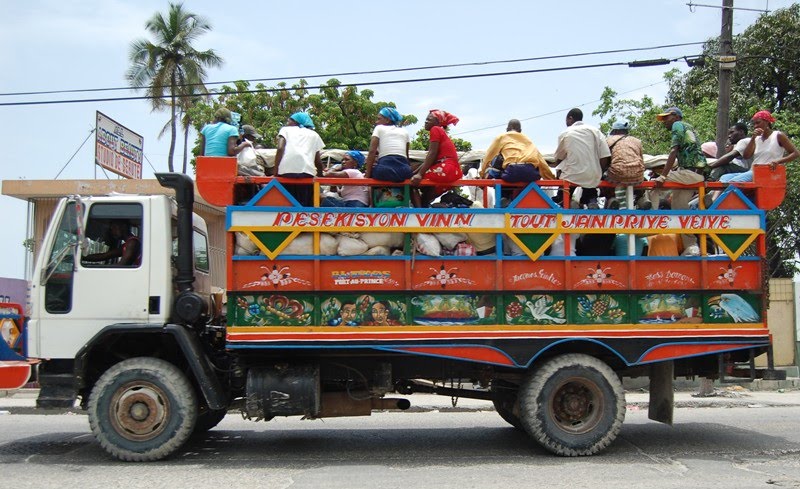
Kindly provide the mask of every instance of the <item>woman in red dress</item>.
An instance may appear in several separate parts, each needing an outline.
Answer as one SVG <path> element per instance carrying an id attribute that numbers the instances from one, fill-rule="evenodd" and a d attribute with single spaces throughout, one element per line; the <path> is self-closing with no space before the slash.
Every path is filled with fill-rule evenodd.
<path id="1" fill-rule="evenodd" d="M 424 162 L 415 172 L 411 179 L 411 184 L 417 186 L 423 178 L 439 183 L 448 184 L 462 178 L 463 174 L 458 161 L 458 157 L 455 146 L 445 130 L 446 126 L 458 124 L 459 118 L 445 111 L 432 109 L 425 120 L 425 129 L 430 132 L 430 142 L 427 156 Z M 434 198 L 447 190 L 450 186 L 438 186 L 421 188 L 421 194 L 412 191 L 412 201 L 416 207 L 428 207 Z"/>

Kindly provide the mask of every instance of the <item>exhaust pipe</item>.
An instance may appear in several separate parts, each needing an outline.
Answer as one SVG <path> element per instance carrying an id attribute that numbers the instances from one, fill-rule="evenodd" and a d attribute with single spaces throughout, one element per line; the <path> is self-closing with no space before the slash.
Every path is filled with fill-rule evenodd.
<path id="1" fill-rule="evenodd" d="M 409 409 L 411 404 L 407 399 L 393 398 L 374 398 L 368 397 L 369 394 L 365 392 L 354 392 L 350 393 L 340 392 L 322 393 L 320 412 L 316 417 L 321 418 L 352 416 L 369 416 L 373 410 L 405 410 Z"/>
<path id="2" fill-rule="evenodd" d="M 404 411 L 409 409 L 411 405 L 410 401 L 408 399 L 398 398 L 372 398 L 372 410 L 402 410 Z"/>
<path id="3" fill-rule="evenodd" d="M 176 261 L 177 274 L 174 280 L 178 292 L 174 305 L 174 312 L 175 320 L 189 324 L 194 324 L 200 319 L 207 308 L 203 297 L 195 293 L 192 284 L 194 280 L 193 261 L 193 221 L 194 187 L 191 177 L 181 173 L 156 173 L 156 178 L 163 187 L 174 189 L 177 203 L 177 225 L 178 255 Z"/>

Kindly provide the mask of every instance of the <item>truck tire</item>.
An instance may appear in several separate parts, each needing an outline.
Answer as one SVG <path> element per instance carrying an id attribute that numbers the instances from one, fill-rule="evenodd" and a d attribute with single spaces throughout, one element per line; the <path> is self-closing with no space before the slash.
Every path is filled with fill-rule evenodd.
<path id="1" fill-rule="evenodd" d="M 204 434 L 215 427 L 223 420 L 227 413 L 227 409 L 214 410 L 206 409 L 206 410 L 198 414 L 194 429 L 192 435 L 195 436 L 199 436 Z"/>
<path id="2" fill-rule="evenodd" d="M 153 461 L 167 457 L 183 445 L 192 433 L 197 417 L 197 399 L 193 388 L 184 374 L 173 364 L 157 358 L 142 357 L 125 360 L 113 366 L 102 375 L 93 388 L 89 397 L 88 416 L 91 429 L 101 446 L 114 457 L 126 461 Z"/>
<path id="3" fill-rule="evenodd" d="M 621 429 L 626 409 L 623 387 L 619 379 L 610 367 L 600 360 L 585 354 L 566 354 L 551 359 L 529 374 L 519 391 L 520 419 L 526 432 L 546 449 L 560 456 L 584 456 L 596 454 L 613 442 Z"/>

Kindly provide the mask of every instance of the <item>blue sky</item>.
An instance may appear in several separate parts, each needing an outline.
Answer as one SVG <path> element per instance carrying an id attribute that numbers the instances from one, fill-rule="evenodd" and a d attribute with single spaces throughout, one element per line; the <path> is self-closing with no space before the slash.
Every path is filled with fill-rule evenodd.
<path id="1" fill-rule="evenodd" d="M 226 60 L 223 68 L 210 71 L 208 81 L 280 77 L 512 59 L 704 41 L 719 34 L 721 10 L 687 6 L 687 0 L 533 2 L 528 0 L 407 2 L 353 1 L 256 2 L 240 3 L 186 0 L 186 8 L 209 18 L 214 30 L 196 42 L 199 49 L 213 48 Z M 124 86 L 130 41 L 145 36 L 144 23 L 155 11 L 167 11 L 167 1 L 80 0 L 72 1 L 31 0 L 27 2 L 4 2 L 0 26 L 0 67 L 0 93 Z M 486 147 L 511 117 L 523 120 L 523 129 L 544 152 L 553 150 L 568 108 L 581 106 L 589 123 L 600 123 L 591 114 L 605 85 L 634 99 L 646 94 L 662 103 L 666 87 L 661 74 L 674 66 L 686 70 L 684 63 L 644 68 L 612 67 L 582 70 L 366 87 L 375 91 L 374 100 L 394 101 L 401 112 L 423 119 L 429 108 L 443 108 L 462 118 L 451 134 L 471 141 L 476 149 Z M 167 113 L 152 113 L 146 100 L 33 106 L 0 106 L 0 116 L 5 122 L 0 135 L 0 180 L 53 180 L 91 131 L 97 109 L 145 137 L 144 153 L 158 171 L 165 171 L 170 137 L 156 138 L 167 119 Z M 342 83 L 546 68 L 697 55 L 702 51 L 699 45 L 653 51 L 381 75 L 341 76 Z M 0 277 L 24 278 L 23 265 L 26 203 L 0 195 L 4 239 L 0 241 Z M 95 176 L 93 136 L 64 170 L 59 179 L 91 179 Z M 130 92 L 16 97 L 0 96 L 0 102 L 124 95 Z M 790 1 L 737 0 L 736 7 L 776 9 L 790 5 Z M 739 10 L 734 13 L 734 32 L 741 32 L 757 18 L 758 13 Z M 143 178 L 152 178 L 153 171 L 145 161 Z M 308 79 L 312 86 L 328 79 Z"/>

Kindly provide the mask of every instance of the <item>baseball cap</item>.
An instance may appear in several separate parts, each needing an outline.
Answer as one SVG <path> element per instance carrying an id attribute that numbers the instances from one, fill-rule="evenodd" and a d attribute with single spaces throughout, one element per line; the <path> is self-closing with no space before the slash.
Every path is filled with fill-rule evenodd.
<path id="1" fill-rule="evenodd" d="M 662 113 L 658 114 L 657 117 L 658 120 L 662 120 L 668 116 L 672 114 L 674 114 L 681 118 L 683 118 L 683 116 L 682 112 L 679 108 L 675 107 L 671 107 L 667 109 Z"/>
<path id="2" fill-rule="evenodd" d="M 243 125 L 242 128 L 242 134 L 245 135 L 250 135 L 257 139 L 263 138 L 262 137 L 256 130 L 252 125 Z"/>
<path id="3" fill-rule="evenodd" d="M 627 121 L 617 121 L 613 123 L 612 124 L 611 129 L 614 130 L 627 130 L 631 127 Z"/>

